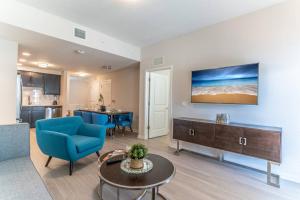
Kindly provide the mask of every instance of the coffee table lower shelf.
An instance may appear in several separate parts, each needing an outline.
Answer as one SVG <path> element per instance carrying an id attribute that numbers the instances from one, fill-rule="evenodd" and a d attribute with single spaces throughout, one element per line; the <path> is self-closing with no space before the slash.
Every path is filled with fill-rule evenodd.
<path id="1" fill-rule="evenodd" d="M 167 198 L 162 195 L 159 191 L 159 187 L 155 187 L 151 189 L 151 199 L 154 200 L 157 198 L 155 197 L 159 197 L 164 200 L 167 200 Z M 100 200 L 104 200 L 103 197 L 102 192 L 103 194 L 103 188 L 104 184 L 107 184 L 103 181 L 100 180 L 100 183 L 97 190 L 99 197 Z M 144 189 L 141 193 L 141 194 L 137 196 L 134 200 L 141 200 L 146 196 L 148 189 Z M 108 185 L 113 186 L 111 187 L 116 187 L 117 191 L 117 200 L 120 200 L 120 188 L 117 187 L 113 185 L 108 184 Z"/>

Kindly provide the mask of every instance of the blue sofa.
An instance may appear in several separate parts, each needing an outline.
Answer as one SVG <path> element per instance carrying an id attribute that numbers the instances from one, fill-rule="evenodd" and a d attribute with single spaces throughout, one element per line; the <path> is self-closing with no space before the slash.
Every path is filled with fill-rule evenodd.
<path id="1" fill-rule="evenodd" d="M 47 167 L 53 157 L 65 160 L 70 162 L 69 169 L 69 174 L 72 175 L 73 168 L 74 162 L 80 159 L 93 153 L 95 153 L 100 156 L 99 152 L 102 148 L 105 142 L 106 128 L 103 126 L 85 123 L 84 123 L 82 118 L 78 116 L 73 117 L 55 118 L 54 119 L 38 120 L 36 123 L 36 135 L 38 145 L 43 153 L 49 156 L 48 160 L 45 166 Z"/>
<path id="2" fill-rule="evenodd" d="M 29 128 L 29 124 L 14 124 L 12 125 L 1 125 L 0 128 L 0 199 L 11 200 L 50 200 L 52 199 L 45 186 L 41 178 L 35 168 L 30 158 Z"/>

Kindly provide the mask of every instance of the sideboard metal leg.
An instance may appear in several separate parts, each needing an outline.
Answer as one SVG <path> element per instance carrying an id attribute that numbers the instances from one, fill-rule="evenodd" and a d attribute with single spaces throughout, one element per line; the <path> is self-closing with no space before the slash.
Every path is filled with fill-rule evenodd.
<path id="1" fill-rule="evenodd" d="M 179 140 L 175 141 L 177 142 L 175 154 L 178 155 L 179 155 L 180 150 L 179 147 Z"/>
<path id="2" fill-rule="evenodd" d="M 271 161 L 267 161 L 267 184 L 273 186 L 280 188 L 280 176 L 275 174 L 272 174 L 272 163 Z M 275 182 L 272 181 L 275 180 Z"/>
<path id="3" fill-rule="evenodd" d="M 221 162 L 225 161 L 224 160 L 224 153 L 221 149 L 218 154 L 218 160 Z"/>

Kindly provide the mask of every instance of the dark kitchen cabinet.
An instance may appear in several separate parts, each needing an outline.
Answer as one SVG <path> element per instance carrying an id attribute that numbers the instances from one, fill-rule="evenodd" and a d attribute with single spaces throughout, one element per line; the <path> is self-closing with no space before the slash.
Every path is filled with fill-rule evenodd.
<path id="1" fill-rule="evenodd" d="M 61 77 L 60 75 L 46 74 L 44 74 L 44 94 L 47 95 L 60 95 L 60 91 Z"/>
<path id="2" fill-rule="evenodd" d="M 36 121 L 41 119 L 45 119 L 45 107 L 33 107 L 31 111 L 31 127 L 34 128 L 35 128 L 35 123 Z"/>
<path id="3" fill-rule="evenodd" d="M 28 107 L 22 107 L 21 114 L 20 113 L 20 118 L 21 118 L 23 123 L 27 123 L 31 124 L 31 109 Z"/>
<path id="4" fill-rule="evenodd" d="M 21 71 L 22 83 L 24 87 L 34 87 L 43 88 L 44 86 L 44 81 L 43 74 L 34 72 Z"/>
<path id="5" fill-rule="evenodd" d="M 41 119 L 45 119 L 45 107 L 39 106 L 23 106 L 21 112 L 21 116 L 22 122 L 29 123 L 30 127 L 31 128 L 35 128 L 35 123 L 36 121 Z"/>

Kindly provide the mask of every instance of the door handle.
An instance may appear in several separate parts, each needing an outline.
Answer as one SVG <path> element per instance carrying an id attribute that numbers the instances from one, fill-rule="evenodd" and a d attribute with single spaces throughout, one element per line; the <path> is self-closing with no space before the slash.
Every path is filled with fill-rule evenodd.
<path id="1" fill-rule="evenodd" d="M 244 142 L 243 145 L 246 146 L 247 146 L 247 138 L 244 138 Z"/>
<path id="2" fill-rule="evenodd" d="M 241 137 L 239 137 L 239 144 L 242 145 L 243 145 L 243 138 Z"/>
<path id="3" fill-rule="evenodd" d="M 195 136 L 195 131 L 193 129 L 189 129 L 189 135 L 191 136 Z"/>

